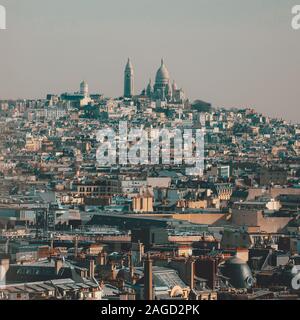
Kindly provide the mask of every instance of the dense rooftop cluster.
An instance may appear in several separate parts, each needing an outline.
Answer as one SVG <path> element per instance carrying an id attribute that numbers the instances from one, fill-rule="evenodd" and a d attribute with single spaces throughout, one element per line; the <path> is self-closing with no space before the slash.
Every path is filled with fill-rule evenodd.
<path id="1" fill-rule="evenodd" d="M 0 279 L 0 299 L 117 299 L 171 298 L 192 299 L 260 299 L 299 298 L 299 260 L 300 246 L 299 232 L 300 180 L 300 125 L 268 117 L 248 108 L 216 109 L 202 100 L 190 102 L 176 85 L 170 85 L 169 74 L 163 61 L 157 73 L 154 89 L 150 84 L 140 95 L 134 95 L 133 69 L 129 60 L 125 70 L 125 96 L 114 99 L 98 94 L 89 94 L 87 82 L 82 82 L 78 93 L 49 94 L 45 99 L 0 101 L 0 262 L 3 270 Z M 99 144 L 97 133 L 102 129 L 112 128 L 117 132 L 121 121 L 127 121 L 128 129 L 142 128 L 150 132 L 154 129 L 204 129 L 204 170 L 194 175 L 186 175 L 186 165 L 170 163 L 142 164 L 100 164 L 96 157 Z M 175 147 L 170 143 L 172 155 Z"/>

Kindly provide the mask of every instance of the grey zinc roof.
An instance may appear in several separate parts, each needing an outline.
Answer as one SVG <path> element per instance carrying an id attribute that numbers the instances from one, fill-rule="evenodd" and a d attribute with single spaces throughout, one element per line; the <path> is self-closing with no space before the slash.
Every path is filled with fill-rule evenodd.
<path id="1" fill-rule="evenodd" d="M 35 284 L 30 284 L 26 286 L 28 287 L 26 288 L 28 288 L 32 289 L 38 292 L 44 292 L 45 290 L 45 288 L 43 288 Z"/>
<path id="2" fill-rule="evenodd" d="M 153 277 L 154 285 L 160 287 L 165 287 L 172 288 L 175 286 L 179 286 L 183 288 L 186 287 L 185 283 L 182 281 L 176 271 L 171 269 L 165 269 L 164 271 L 160 270 L 161 271 L 153 271 Z"/>

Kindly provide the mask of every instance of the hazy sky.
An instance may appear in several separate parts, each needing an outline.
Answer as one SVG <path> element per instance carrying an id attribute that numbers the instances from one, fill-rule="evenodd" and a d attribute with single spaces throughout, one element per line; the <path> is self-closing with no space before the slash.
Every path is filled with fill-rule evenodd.
<path id="1" fill-rule="evenodd" d="M 88 80 L 91 92 L 100 92 L 107 96 L 120 96 L 123 92 L 123 74 L 127 56 L 131 57 L 135 72 L 135 91 L 140 92 L 148 81 L 149 77 L 153 78 L 163 56 L 171 76 L 192 100 L 198 98 L 211 102 L 215 107 L 253 107 L 266 114 L 300 122 L 300 32 L 291 29 L 291 8 L 300 1 L 292 0 L 112 0 L 0 0 L 0 4 L 5 6 L 7 11 L 7 31 L 0 30 L 0 99 L 45 97 L 46 93 L 58 93 L 77 90 L 82 79 Z"/>

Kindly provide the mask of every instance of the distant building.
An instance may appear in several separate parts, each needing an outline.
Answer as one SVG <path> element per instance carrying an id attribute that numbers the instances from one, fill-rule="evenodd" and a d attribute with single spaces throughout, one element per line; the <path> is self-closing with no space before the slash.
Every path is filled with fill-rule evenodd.
<path id="1" fill-rule="evenodd" d="M 260 172 L 260 185 L 267 185 L 272 184 L 281 185 L 285 185 L 287 182 L 287 173 L 285 170 L 278 168 L 262 168 Z"/>
<path id="2" fill-rule="evenodd" d="M 137 268 L 142 274 L 141 277 L 134 286 L 133 286 L 135 290 L 137 295 L 137 299 L 144 299 L 144 297 L 150 294 L 153 297 L 148 297 L 148 299 L 153 300 L 167 300 L 174 299 L 187 300 L 189 295 L 190 289 L 181 279 L 176 271 L 172 269 L 157 266 L 153 266 L 150 270 L 146 269 L 147 272 L 142 273 L 141 268 Z M 152 285 L 147 283 L 148 278 Z M 146 274 L 151 272 L 151 277 Z M 151 288 L 151 290 L 148 289 Z"/>
<path id="3" fill-rule="evenodd" d="M 137 228 L 132 230 L 132 242 L 138 243 L 139 242 L 143 243 L 147 249 L 153 245 L 167 244 L 168 242 L 168 234 L 166 230 L 162 228 L 152 227 L 143 227 L 141 228 Z"/>
<path id="4" fill-rule="evenodd" d="M 80 85 L 80 94 L 84 95 L 84 97 L 87 97 L 89 92 L 88 85 L 86 81 L 82 81 Z"/>
<path id="5" fill-rule="evenodd" d="M 156 76 L 154 88 L 154 96 L 159 99 L 164 100 L 168 97 L 172 97 L 172 88 L 170 82 L 170 78 L 168 70 L 165 65 L 163 59 L 161 61 L 161 65 L 156 74 Z"/>
<path id="6" fill-rule="evenodd" d="M 227 178 L 227 180 L 230 176 L 230 166 L 226 165 L 228 166 L 219 166 L 218 169 L 218 176 L 222 178 Z"/>
<path id="7" fill-rule="evenodd" d="M 69 102 L 72 106 L 77 107 L 82 107 L 86 105 L 91 102 L 91 99 L 87 96 L 84 95 L 86 94 L 76 93 L 63 93 L 61 96 L 61 100 L 64 101 Z"/>
<path id="8" fill-rule="evenodd" d="M 136 212 L 153 212 L 153 196 L 148 189 L 134 197 L 133 198 L 133 211 Z"/>
<path id="9" fill-rule="evenodd" d="M 128 59 L 125 69 L 124 76 L 124 97 L 129 98 L 131 98 L 134 94 L 134 72 L 132 64 L 129 58 Z"/>
<path id="10" fill-rule="evenodd" d="M 25 147 L 27 152 L 36 152 L 40 150 L 42 145 L 42 139 L 39 137 L 34 137 L 30 135 L 29 134 L 26 138 L 26 143 Z"/>
<path id="11" fill-rule="evenodd" d="M 175 81 L 171 82 L 169 72 L 165 64 L 163 58 L 161 61 L 161 65 L 156 73 L 154 88 L 152 85 L 151 78 L 147 86 L 143 91 L 142 95 L 146 95 L 149 99 L 154 100 L 159 102 L 182 103 L 185 99 L 185 95 L 182 89 L 178 89 Z M 163 103 L 158 103 L 158 105 L 163 105 Z"/>
<path id="12" fill-rule="evenodd" d="M 93 181 L 83 183 L 79 183 L 75 185 L 77 195 L 83 198 L 93 198 L 106 197 L 110 198 L 116 195 L 121 194 L 121 190 L 120 181 L 116 179 L 102 179 L 97 181 L 91 182 Z"/>

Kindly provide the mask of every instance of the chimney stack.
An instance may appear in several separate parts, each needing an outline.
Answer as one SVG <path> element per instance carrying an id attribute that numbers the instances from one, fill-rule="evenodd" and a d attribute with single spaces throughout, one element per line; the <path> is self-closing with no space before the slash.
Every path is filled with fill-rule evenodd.
<path id="1" fill-rule="evenodd" d="M 153 270 L 152 265 L 152 261 L 149 253 L 148 252 L 144 265 L 144 296 L 145 300 L 153 300 L 153 273 L 152 275 Z"/>
<path id="2" fill-rule="evenodd" d="M 128 266 L 130 274 L 130 278 L 133 283 L 134 278 L 133 280 L 134 276 L 134 269 L 133 260 L 132 253 L 131 251 L 128 255 Z"/>
<path id="3" fill-rule="evenodd" d="M 75 239 L 75 245 L 74 246 L 75 250 L 74 255 L 76 259 L 78 256 L 78 236 L 76 236 Z"/>
<path id="4" fill-rule="evenodd" d="M 93 259 L 89 261 L 89 274 L 90 278 L 94 278 L 95 272 L 95 264 Z"/>
<path id="5" fill-rule="evenodd" d="M 99 263 L 101 266 L 105 266 L 107 263 L 107 253 L 103 251 L 101 251 L 98 256 L 99 258 Z"/>
<path id="6" fill-rule="evenodd" d="M 114 264 L 112 261 L 110 265 L 111 273 L 111 280 L 116 280 L 117 274 L 117 272 L 115 264 Z"/>
<path id="7" fill-rule="evenodd" d="M 195 262 L 192 256 L 188 258 L 187 263 L 187 278 L 190 289 L 193 290 L 194 288 L 195 270 Z"/>
<path id="8" fill-rule="evenodd" d="M 139 239 L 138 244 L 139 258 L 139 263 L 140 263 L 142 262 L 142 258 L 144 254 L 144 246 L 140 241 Z"/>
<path id="9" fill-rule="evenodd" d="M 55 272 L 57 276 L 60 270 L 63 266 L 63 263 L 62 259 L 56 259 L 55 262 Z"/>
<path id="10" fill-rule="evenodd" d="M 100 252 L 98 255 L 98 262 L 102 267 L 104 264 L 104 257 L 103 252 Z"/>
<path id="11" fill-rule="evenodd" d="M 5 249 L 5 254 L 9 254 L 9 240 L 10 242 L 9 237 L 6 242 Z"/>
<path id="12" fill-rule="evenodd" d="M 3 258 L 1 259 L 0 260 L 0 285 L 3 284 L 5 284 L 6 274 L 10 267 L 10 259 L 8 258 Z"/>
<path id="13" fill-rule="evenodd" d="M 132 253 L 130 251 L 127 255 L 127 266 L 130 270 L 131 266 L 131 257 Z"/>

